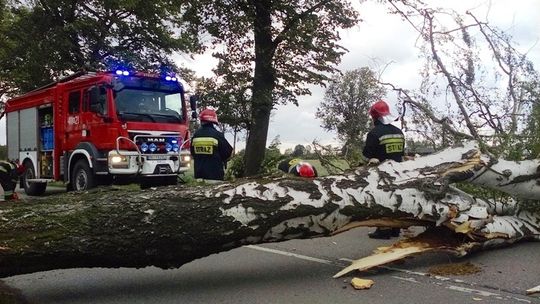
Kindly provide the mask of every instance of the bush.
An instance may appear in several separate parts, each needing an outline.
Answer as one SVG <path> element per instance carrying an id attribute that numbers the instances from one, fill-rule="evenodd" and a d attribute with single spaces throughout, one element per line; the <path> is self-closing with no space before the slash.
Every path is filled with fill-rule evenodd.
<path id="1" fill-rule="evenodd" d="M 245 169 L 244 162 L 245 150 L 242 150 L 234 155 L 228 162 L 227 164 L 227 168 L 225 174 L 225 179 L 227 180 L 244 177 L 244 167 Z"/>
<path id="2" fill-rule="evenodd" d="M 281 160 L 285 158 L 280 152 L 278 148 L 270 146 L 266 150 L 264 159 L 261 165 L 260 174 L 270 174 L 276 172 L 278 164 Z M 245 150 L 242 150 L 234 155 L 229 161 L 227 165 L 227 169 L 225 175 L 225 180 L 230 180 L 236 178 L 240 178 L 244 177 L 244 172 L 245 166 L 244 162 Z"/>

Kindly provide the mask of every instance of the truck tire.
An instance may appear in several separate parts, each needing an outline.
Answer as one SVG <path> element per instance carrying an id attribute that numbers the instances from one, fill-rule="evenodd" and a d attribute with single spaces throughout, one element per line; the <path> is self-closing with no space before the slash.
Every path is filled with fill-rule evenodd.
<path id="1" fill-rule="evenodd" d="M 95 187 L 95 179 L 93 171 L 89 166 L 86 160 L 82 159 L 76 162 L 73 170 L 71 176 L 71 186 L 74 191 L 85 191 L 91 189 Z"/>
<path id="2" fill-rule="evenodd" d="M 21 178 L 21 184 L 24 189 L 26 194 L 32 196 L 38 196 L 44 193 L 46 189 L 47 183 L 34 183 L 28 182 L 28 180 L 36 177 L 36 175 L 32 162 L 27 160 L 23 163 L 25 170 Z"/>

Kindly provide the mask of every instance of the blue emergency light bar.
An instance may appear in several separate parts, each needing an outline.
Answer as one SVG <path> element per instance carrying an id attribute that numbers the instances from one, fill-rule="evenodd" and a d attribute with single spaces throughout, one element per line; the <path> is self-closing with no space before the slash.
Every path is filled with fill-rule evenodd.
<path id="1" fill-rule="evenodd" d="M 120 69 L 115 71 L 115 74 L 119 76 L 128 76 L 131 74 L 130 71 L 124 70 L 120 70 Z M 177 75 L 172 74 L 174 75 L 167 75 L 163 77 L 166 81 L 171 81 L 175 82 L 179 79 L 175 76 Z M 138 72 L 134 74 L 136 75 L 134 76 L 156 76 L 158 75 L 145 73 L 139 72 Z"/>
<path id="2" fill-rule="evenodd" d="M 115 73 L 120 76 L 129 76 L 130 74 L 130 72 L 126 70 L 116 70 L 116 72 Z"/>

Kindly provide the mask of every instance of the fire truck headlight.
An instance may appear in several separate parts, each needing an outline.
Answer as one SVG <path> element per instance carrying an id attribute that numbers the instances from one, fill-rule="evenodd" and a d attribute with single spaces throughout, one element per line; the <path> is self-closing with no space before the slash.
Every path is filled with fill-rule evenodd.
<path id="1" fill-rule="evenodd" d="M 111 167 L 114 168 L 129 168 L 129 161 L 127 157 L 126 156 L 116 155 L 113 155 L 109 156 L 109 162 Z"/>
<path id="2" fill-rule="evenodd" d="M 172 150 L 172 146 L 171 144 L 167 142 L 165 145 L 165 148 L 167 152 L 171 151 Z"/>
<path id="3" fill-rule="evenodd" d="M 111 159 L 111 163 L 115 164 L 117 163 L 126 162 L 126 158 L 121 156 L 112 156 Z"/>
<path id="4" fill-rule="evenodd" d="M 182 162 L 190 162 L 191 160 L 191 156 L 189 155 L 183 155 L 181 158 Z"/>
<path id="5" fill-rule="evenodd" d="M 141 151 L 144 152 L 148 151 L 148 144 L 144 143 L 143 142 L 140 146 Z"/>
<path id="6" fill-rule="evenodd" d="M 178 152 L 179 150 L 179 145 L 176 143 L 172 145 L 172 149 L 174 152 Z"/>
<path id="7" fill-rule="evenodd" d="M 156 144 L 152 143 L 149 145 L 149 149 L 151 152 L 155 152 L 157 149 L 157 148 Z"/>

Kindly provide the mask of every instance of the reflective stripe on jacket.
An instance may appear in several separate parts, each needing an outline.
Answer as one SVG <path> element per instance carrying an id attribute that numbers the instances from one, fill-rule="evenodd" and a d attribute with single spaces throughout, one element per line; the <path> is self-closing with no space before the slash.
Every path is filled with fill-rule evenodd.
<path id="1" fill-rule="evenodd" d="M 191 141 L 191 151 L 194 161 L 194 166 L 195 178 L 200 178 L 212 180 L 224 180 L 224 167 L 227 161 L 230 157 L 233 149 L 222 133 L 214 128 L 213 124 L 203 124 L 194 134 Z"/>
<path id="2" fill-rule="evenodd" d="M 383 124 L 377 120 L 375 123 L 375 127 L 367 134 L 365 146 L 362 153 L 364 158 L 368 160 L 372 158 L 377 158 L 380 162 L 389 159 L 399 162 L 403 160 L 405 145 L 405 140 L 403 132 L 398 128 L 391 124 Z"/>

